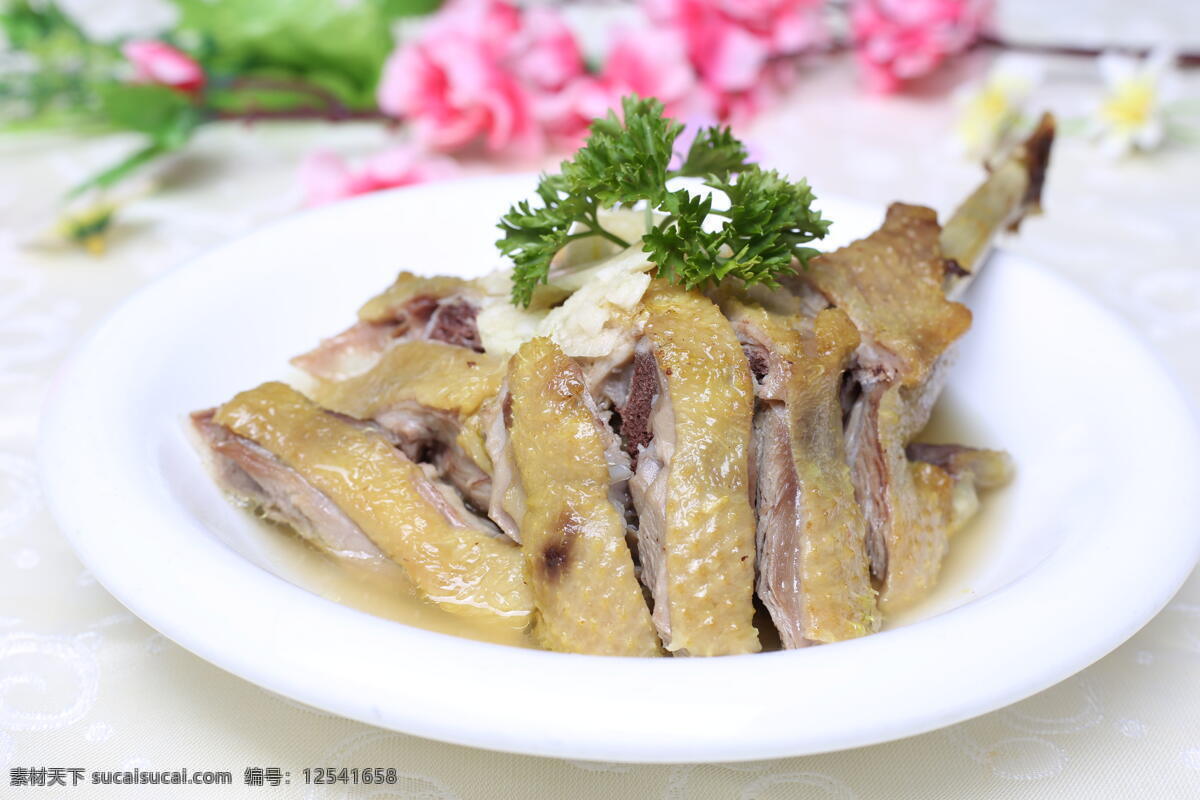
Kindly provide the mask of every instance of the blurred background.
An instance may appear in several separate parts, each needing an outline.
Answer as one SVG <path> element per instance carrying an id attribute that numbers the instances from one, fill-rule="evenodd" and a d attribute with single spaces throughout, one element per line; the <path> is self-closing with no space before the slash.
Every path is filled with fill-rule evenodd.
<path id="1" fill-rule="evenodd" d="M 764 163 L 810 181 L 816 190 L 882 204 L 902 198 L 944 210 L 977 181 L 982 163 L 1022 134 L 1044 108 L 1058 115 L 1060 136 L 1047 190 L 1048 215 L 1009 244 L 1078 280 L 1172 352 L 1200 330 L 1196 219 L 1200 129 L 1200 3 L 1182 0 L 648 0 L 555 3 L 466 0 L 0 0 L 0 381 L 9 425 L 27 431 L 39 407 L 46 361 L 131 289 L 208 247 L 295 210 L 378 190 L 475 173 L 551 168 L 580 141 L 590 120 L 631 92 L 661 98 L 670 113 L 691 124 L 729 123 Z"/>
<path id="2" fill-rule="evenodd" d="M 732 793 L 760 774 L 833 776 L 872 797 L 933 796 L 919 787 L 926 771 L 953 777 L 976 795 L 1063 797 L 1062 784 L 1094 786 L 1091 796 L 1195 797 L 1200 790 L 1200 745 L 1194 701 L 1176 702 L 1164 687 L 1194 687 L 1200 643 L 1200 580 L 1194 575 L 1174 603 L 1128 644 L 1077 678 L 1001 713 L 869 752 L 904 766 L 890 771 L 864 771 L 854 752 L 746 767 L 599 767 L 486 754 L 394 735 L 316 714 L 228 676 L 161 638 L 111 599 L 80 565 L 42 507 L 33 460 L 39 415 L 54 372 L 75 342 L 130 292 L 203 251 L 288 213 L 383 189 L 474 174 L 552 169 L 580 140 L 589 122 L 630 92 L 656 97 L 689 125 L 727 122 L 765 164 L 810 181 L 818 197 L 839 195 L 879 205 L 900 199 L 948 211 L 980 178 L 983 164 L 1024 132 L 1043 109 L 1057 114 L 1060 133 L 1044 196 L 1045 213 L 1002 244 L 1079 285 L 1155 346 L 1195 402 L 1200 396 L 1200 43 L 1200 3 L 1190 0 L 665 0 L 539 3 L 490 0 L 0 0 L 0 770 L 50 751 L 81 763 L 204 767 L 251 763 L 342 764 L 365 755 L 412 772 L 412 797 L 518 796 L 531 780 L 600 781 L 618 795 L 690 797 L 698 779 Z M 161 733 L 183 720 L 197 721 L 187 747 Z M 287 736 L 262 736 L 266 717 Z M 397 240 L 396 269 L 409 266 Z"/>

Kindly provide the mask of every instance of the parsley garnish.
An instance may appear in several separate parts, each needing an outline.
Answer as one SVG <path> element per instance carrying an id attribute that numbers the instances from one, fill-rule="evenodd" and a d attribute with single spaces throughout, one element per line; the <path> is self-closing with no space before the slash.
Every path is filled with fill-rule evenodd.
<path id="1" fill-rule="evenodd" d="M 826 236 L 830 223 L 812 208 L 813 195 L 805 180 L 793 182 L 776 172 L 748 162 L 745 148 L 727 127 L 710 127 L 699 132 L 677 169 L 670 168 L 675 141 L 684 126 L 663 116 L 663 106 L 658 100 L 627 97 L 623 101 L 623 122 L 612 112 L 592 124 L 589 138 L 572 160 L 563 162 L 559 175 L 542 175 L 537 190 L 540 206 L 525 200 L 511 207 L 498 224 L 504 235 L 496 246 L 514 261 L 512 299 L 515 305 L 528 306 L 538 285 L 547 281 L 553 256 L 572 240 L 597 234 L 623 247 L 630 244 L 602 227 L 597 220 L 598 209 L 644 203 L 648 209 L 666 214 L 643 238 L 644 248 L 660 277 L 693 289 L 731 277 L 748 284 L 777 285 L 777 278 L 793 272 L 793 258 L 803 265 L 818 251 L 801 245 Z M 731 204 L 727 210 L 712 208 L 712 196 L 698 197 L 685 190 L 668 190 L 667 180 L 682 176 L 702 178 L 705 185 L 726 194 Z M 703 229 L 710 215 L 723 221 L 717 230 Z"/>

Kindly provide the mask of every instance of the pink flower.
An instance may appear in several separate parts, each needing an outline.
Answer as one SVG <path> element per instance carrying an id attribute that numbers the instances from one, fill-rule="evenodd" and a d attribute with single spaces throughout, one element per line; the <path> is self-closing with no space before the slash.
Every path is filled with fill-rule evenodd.
<path id="1" fill-rule="evenodd" d="M 488 51 L 494 44 L 465 32 L 438 28 L 429 32 L 420 40 L 393 53 L 386 62 L 378 93 L 379 107 L 386 113 L 411 120 L 419 140 L 433 149 L 445 151 L 459 150 L 482 140 L 489 151 L 526 150 L 537 144 L 538 136 L 529 92 Z"/>
<path id="2" fill-rule="evenodd" d="M 305 194 L 305 205 L 315 206 L 374 191 L 438 180 L 453 176 L 457 171 L 456 163 L 444 157 L 427 155 L 410 146 L 398 146 L 383 151 L 366 159 L 355 169 L 334 153 L 323 151 L 314 152 L 303 162 L 300 172 L 300 182 Z"/>
<path id="3" fill-rule="evenodd" d="M 574 36 L 559 14 L 548 8 L 536 7 L 526 12 L 520 28 L 512 45 L 512 61 L 515 74 L 528 85 L 542 92 L 556 92 L 584 73 L 584 65 L 580 50 Z"/>
<path id="4" fill-rule="evenodd" d="M 619 29 L 615 32 L 601 75 L 601 83 L 613 93 L 614 99 L 609 105 L 616 105 L 616 99 L 624 94 L 635 93 L 642 97 L 654 97 L 661 101 L 670 115 L 681 113 L 695 85 L 695 76 L 688 62 L 684 41 L 676 30 L 646 27 L 629 29 Z"/>
<path id="5" fill-rule="evenodd" d="M 537 102 L 537 115 L 549 137 L 563 149 L 574 149 L 580 145 L 592 121 L 606 114 L 608 110 L 619 105 L 620 94 L 592 76 L 581 75 L 557 92 L 541 95 Z"/>
<path id="6" fill-rule="evenodd" d="M 764 78 L 769 58 L 790 55 L 824 42 L 827 36 L 820 18 L 821 0 L 645 0 L 646 11 L 654 21 L 678 30 L 684 39 L 688 55 L 702 82 L 710 91 L 720 93 L 737 93 L 753 90 Z"/>
<path id="7" fill-rule="evenodd" d="M 125 44 L 122 49 L 123 54 L 133 65 L 139 80 L 166 86 L 181 91 L 191 93 L 199 91 L 205 84 L 205 75 L 200 65 L 192 58 L 178 49 L 160 41 L 152 40 L 135 40 Z"/>
<path id="8" fill-rule="evenodd" d="M 502 59 L 511 51 L 513 40 L 521 27 L 521 12 L 517 7 L 503 0 L 451 0 L 431 19 L 427 34 L 437 38 L 452 32 L 465 35 L 477 40 L 494 58 Z"/>
<path id="9" fill-rule="evenodd" d="M 379 105 L 386 113 L 411 119 L 421 141 L 435 149 L 454 152 L 482 141 L 491 152 L 531 153 L 541 144 L 540 120 L 559 130 L 575 127 L 568 119 L 580 109 L 574 89 L 570 98 L 557 96 L 584 77 L 584 64 L 575 38 L 557 13 L 545 8 L 523 12 L 502 0 L 456 0 L 436 15 L 416 40 L 401 47 L 388 59 L 378 91 Z"/>
<path id="10" fill-rule="evenodd" d="M 869 89 L 882 93 L 895 92 L 906 81 L 932 72 L 950 55 L 965 50 L 978 36 L 990 4 L 989 0 L 856 0 L 850 13 L 857 60 Z"/>

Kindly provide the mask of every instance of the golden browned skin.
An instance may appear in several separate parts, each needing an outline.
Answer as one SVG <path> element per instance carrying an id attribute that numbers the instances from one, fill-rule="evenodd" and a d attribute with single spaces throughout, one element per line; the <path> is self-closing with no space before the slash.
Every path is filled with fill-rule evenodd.
<path id="1" fill-rule="evenodd" d="M 971 313 L 964 305 L 946 300 L 943 290 L 945 268 L 939 246 L 939 228 L 934 210 L 922 207 L 896 203 L 889 207 L 883 226 L 868 237 L 814 259 L 805 277 L 834 305 L 846 311 L 864 339 L 859 358 L 867 366 L 880 369 L 889 379 L 894 377 L 910 387 L 926 380 L 940 354 L 970 326 Z"/>
<path id="2" fill-rule="evenodd" d="M 749 458 L 754 395 L 748 364 L 731 326 L 710 299 L 656 279 L 644 297 L 645 334 L 651 346 L 659 375 L 659 390 L 652 414 L 653 441 L 639 458 L 637 474 L 631 484 L 640 517 L 639 544 L 644 578 L 654 597 L 653 618 L 667 649 L 694 655 L 719 655 L 759 651 L 760 643 L 752 622 L 755 551 L 755 518 L 750 497 Z M 665 497 L 665 511 L 653 508 Z M 646 521 L 657 514 L 662 524 Z"/>
<path id="3" fill-rule="evenodd" d="M 510 447 L 525 497 L 524 514 L 518 522 L 536 609 L 533 635 L 547 649 L 600 655 L 659 656 L 659 642 L 626 545 L 624 520 L 609 497 L 611 480 L 598 418 L 584 382 L 582 370 L 549 339 L 539 337 L 524 344 L 512 359 L 508 374 Z"/>
<path id="4" fill-rule="evenodd" d="M 801 331 L 796 317 L 782 317 L 735 301 L 728 304 L 727 312 L 752 346 L 766 347 L 768 371 L 759 384 L 760 407 L 755 421 L 758 453 L 758 590 L 787 648 L 844 640 L 877 631 L 881 623 L 865 550 L 866 522 L 856 500 L 842 434 L 841 382 L 860 337 L 851 322 L 839 308 L 818 312 L 809 331 Z"/>
<path id="5" fill-rule="evenodd" d="M 398 343 L 383 354 L 378 363 L 367 372 L 339 381 L 317 381 L 313 399 L 330 409 L 362 419 L 373 419 L 386 409 L 408 402 L 463 418 L 475 413 L 486 399 L 495 395 L 503 378 L 505 359 L 436 341 L 415 340 Z"/>
<path id="6" fill-rule="evenodd" d="M 468 615 L 498 615 L 519 621 L 528 618 L 533 609 L 532 595 L 525 581 L 522 555 L 517 547 L 466 522 L 462 513 L 417 464 L 413 463 L 382 434 L 325 411 L 283 383 L 268 383 L 239 395 L 216 411 L 215 421 L 262 446 L 324 493 L 390 558 L 401 564 L 424 595 L 450 612 Z"/>

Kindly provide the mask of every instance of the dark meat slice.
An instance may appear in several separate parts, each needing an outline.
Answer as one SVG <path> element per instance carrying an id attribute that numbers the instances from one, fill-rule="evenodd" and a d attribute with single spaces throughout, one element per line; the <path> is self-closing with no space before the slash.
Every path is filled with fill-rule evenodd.
<path id="1" fill-rule="evenodd" d="M 814 319 L 781 316 L 731 298 L 722 304 L 760 376 L 756 384 L 758 402 L 754 424 L 758 464 L 757 493 L 758 595 L 766 607 L 785 647 L 790 648 L 857 637 L 878 630 L 881 622 L 870 578 L 865 543 L 866 523 L 856 499 L 845 451 L 840 397 L 843 377 L 859 339 L 850 319 L 839 309 L 821 310 Z"/>
<path id="2" fill-rule="evenodd" d="M 864 340 L 857 353 L 855 400 L 847 418 L 847 446 L 856 492 L 870 528 L 867 540 L 872 575 L 880 589 L 880 606 L 885 609 L 907 605 L 920 598 L 934 583 L 951 534 L 970 514 L 946 509 L 946 491 L 954 492 L 960 511 L 974 502 L 974 481 L 957 478 L 935 464 L 909 461 L 904 449 L 926 423 L 947 376 L 955 341 L 971 320 L 966 308 L 947 299 L 946 292 L 958 292 L 976 271 L 994 233 L 1030 211 L 1037 202 L 1053 136 L 1053 121 L 1045 117 L 1037 131 L 986 179 L 940 231 L 930 210 L 893 204 L 881 231 L 836 252 L 814 260 L 812 282 L 853 318 Z M 948 257 L 956 263 L 948 276 L 944 261 Z"/>
<path id="3" fill-rule="evenodd" d="M 464 298 L 446 299 L 437 305 L 426 326 L 425 338 L 431 341 L 437 341 L 470 349 L 482 353 L 483 349 L 476 321 L 479 308 Z"/>
<path id="4" fill-rule="evenodd" d="M 324 341 L 315 349 L 292 359 L 293 364 L 316 378 L 335 381 L 358 375 L 372 368 L 383 353 L 398 342 L 418 340 L 441 342 L 483 352 L 476 321 L 482 295 L 473 283 L 456 278 L 442 277 L 426 278 L 403 272 L 385 292 L 367 302 L 359 311 L 359 322 L 337 335 Z"/>
<path id="5" fill-rule="evenodd" d="M 650 426 L 650 416 L 658 383 L 653 355 L 646 348 L 635 354 L 630 382 L 624 403 L 619 407 L 620 419 L 619 433 L 622 441 L 622 445 L 630 458 L 632 468 L 636 470 L 638 454 L 651 441 Z"/>

